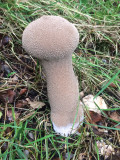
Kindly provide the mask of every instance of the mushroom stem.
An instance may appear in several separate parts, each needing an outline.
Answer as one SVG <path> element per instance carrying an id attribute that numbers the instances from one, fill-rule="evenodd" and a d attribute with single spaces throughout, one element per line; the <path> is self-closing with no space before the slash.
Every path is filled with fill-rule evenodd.
<path id="1" fill-rule="evenodd" d="M 78 127 L 80 121 L 81 122 L 83 120 L 83 116 L 81 117 L 79 116 L 84 114 L 83 113 L 83 111 L 81 107 L 79 107 L 79 93 L 78 82 L 77 78 L 74 73 L 72 64 L 72 60 L 71 56 L 67 56 L 62 59 L 56 59 L 48 61 L 43 60 L 42 63 L 43 66 L 45 70 L 47 81 L 48 96 L 51 108 L 51 118 L 55 131 L 61 133 L 63 136 L 63 134 L 68 135 L 72 130 L 72 126 L 75 120 L 74 129 Z M 78 111 L 77 113 L 77 109 L 78 107 Z M 76 116 L 76 120 L 75 118 Z"/>

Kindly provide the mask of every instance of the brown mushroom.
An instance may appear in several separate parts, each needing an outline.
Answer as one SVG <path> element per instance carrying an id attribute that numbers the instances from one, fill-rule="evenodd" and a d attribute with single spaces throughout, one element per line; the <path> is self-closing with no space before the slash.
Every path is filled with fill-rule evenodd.
<path id="1" fill-rule="evenodd" d="M 40 59 L 45 70 L 47 81 L 47 88 L 49 101 L 51 108 L 51 118 L 53 125 L 54 129 L 56 132 L 66 136 L 69 134 L 74 132 L 82 121 L 84 116 L 82 107 L 79 104 L 79 91 L 78 82 L 77 78 L 74 73 L 72 63 L 72 54 L 77 46 L 79 41 L 79 34 L 75 26 L 71 23 L 65 19 L 59 16 L 42 16 L 42 17 L 30 23 L 25 29 L 23 33 L 22 40 L 23 48 L 31 55 Z"/>

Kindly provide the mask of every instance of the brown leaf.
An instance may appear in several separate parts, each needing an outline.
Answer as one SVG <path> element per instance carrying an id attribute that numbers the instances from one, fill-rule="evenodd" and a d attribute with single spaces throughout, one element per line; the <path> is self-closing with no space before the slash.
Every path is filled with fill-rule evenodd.
<path id="1" fill-rule="evenodd" d="M 98 113 L 93 111 L 89 111 L 89 113 L 85 116 L 88 118 L 86 118 L 89 123 L 93 124 L 95 125 L 91 128 L 93 128 L 93 131 L 96 135 L 100 135 L 99 136 L 103 134 L 104 131 L 102 130 L 103 131 L 99 130 L 99 129 L 97 125 L 97 123 L 99 123 L 103 122 L 103 117 L 99 114 Z"/>
<path id="2" fill-rule="evenodd" d="M 120 122 L 120 116 L 118 112 L 116 111 L 115 111 L 110 114 L 110 118 L 116 121 Z M 114 123 L 115 127 L 119 129 L 120 129 L 120 124 L 118 125 L 116 125 L 115 121 Z"/>
<path id="3" fill-rule="evenodd" d="M 102 116 L 96 112 L 92 111 L 89 111 L 89 112 L 92 122 L 96 123 L 102 121 Z"/>
<path id="4" fill-rule="evenodd" d="M 13 90 L 8 90 L 7 93 L 8 99 L 8 103 L 12 103 L 16 94 Z"/>
<path id="5" fill-rule="evenodd" d="M 25 100 L 19 100 L 16 104 L 16 108 L 23 108 L 24 106 L 28 105 L 28 102 Z"/>
<path id="6" fill-rule="evenodd" d="M 14 97 L 15 99 L 16 92 L 14 92 L 14 91 L 10 89 L 11 90 L 3 91 L 5 92 L 0 92 L 0 100 L 4 102 L 5 103 L 13 103 Z"/>
<path id="7" fill-rule="evenodd" d="M 110 118 L 116 121 L 120 122 L 120 116 L 116 111 L 110 114 Z"/>
<path id="8" fill-rule="evenodd" d="M 22 95 L 27 92 L 27 88 L 23 88 L 22 90 L 21 88 L 19 95 Z"/>

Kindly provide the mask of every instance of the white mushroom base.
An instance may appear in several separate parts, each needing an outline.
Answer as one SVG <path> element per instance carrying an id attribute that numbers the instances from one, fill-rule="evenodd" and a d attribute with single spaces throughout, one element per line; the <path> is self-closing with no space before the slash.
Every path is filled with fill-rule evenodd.
<path id="1" fill-rule="evenodd" d="M 83 124 L 84 116 L 82 116 L 79 123 L 71 124 L 73 123 L 66 125 L 68 126 L 62 127 L 57 127 L 53 122 L 53 127 L 55 131 L 56 132 L 62 136 L 65 136 L 66 137 L 70 135 L 70 134 L 74 134 L 77 130 L 79 126 Z"/>

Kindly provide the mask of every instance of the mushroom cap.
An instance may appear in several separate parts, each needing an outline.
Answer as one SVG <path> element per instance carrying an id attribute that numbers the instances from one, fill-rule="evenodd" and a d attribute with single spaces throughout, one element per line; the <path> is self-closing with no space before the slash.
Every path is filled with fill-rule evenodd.
<path id="1" fill-rule="evenodd" d="M 22 40 L 23 47 L 26 51 L 28 53 L 35 57 L 40 58 L 38 59 L 43 59 L 47 60 L 57 58 L 62 58 L 69 55 L 72 55 L 73 52 L 77 46 L 79 41 L 79 34 L 75 26 L 67 20 L 59 16 L 51 16 L 47 15 L 49 16 L 43 16 L 40 18 L 30 23 L 25 29 L 23 33 Z"/>

